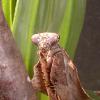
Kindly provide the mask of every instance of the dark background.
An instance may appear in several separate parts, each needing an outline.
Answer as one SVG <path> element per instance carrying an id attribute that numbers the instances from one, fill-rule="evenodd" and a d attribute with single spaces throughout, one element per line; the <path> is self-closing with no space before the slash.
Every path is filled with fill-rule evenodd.
<path id="1" fill-rule="evenodd" d="M 87 0 L 87 4 L 85 20 L 83 30 L 81 34 L 78 46 L 76 52 L 75 61 L 74 61 L 76 64 L 77 65 L 80 77 L 81 80 L 84 87 L 88 89 L 96 90 L 100 90 L 100 0 Z"/>

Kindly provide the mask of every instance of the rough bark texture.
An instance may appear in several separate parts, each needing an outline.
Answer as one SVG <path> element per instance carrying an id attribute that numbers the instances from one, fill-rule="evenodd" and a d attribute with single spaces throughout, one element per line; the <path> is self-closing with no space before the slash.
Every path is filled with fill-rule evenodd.
<path id="1" fill-rule="evenodd" d="M 80 75 L 81 80 L 84 86 L 88 89 L 96 90 L 100 90 L 100 0 L 87 0 L 87 4 L 86 13 L 85 21 L 82 33 L 80 39 L 79 44 L 77 49 L 77 53 L 75 58 L 75 62 L 78 66 L 78 70 Z"/>
<path id="2" fill-rule="evenodd" d="M 22 58 L 19 51 L 13 38 L 11 32 L 9 28 L 8 28 L 3 15 L 1 4 L 1 0 L 0 1 L 0 100 L 36 100 L 35 92 L 32 88 L 32 85 L 31 84 L 27 82 L 27 75 L 25 69 L 25 67 L 23 63 Z"/>

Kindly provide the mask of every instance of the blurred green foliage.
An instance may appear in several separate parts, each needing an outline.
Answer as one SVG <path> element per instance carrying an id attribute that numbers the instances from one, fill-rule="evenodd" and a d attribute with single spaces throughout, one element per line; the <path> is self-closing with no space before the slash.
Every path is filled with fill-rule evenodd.
<path id="1" fill-rule="evenodd" d="M 78 43 L 79 38 L 81 31 L 83 25 L 85 12 L 86 4 L 86 0 L 1 0 L 3 1 L 3 5 L 4 13 L 6 17 L 7 22 L 13 33 L 13 35 L 19 47 L 23 57 L 24 61 L 26 65 L 26 68 L 31 78 L 32 76 L 33 70 L 32 66 L 36 63 L 37 59 L 37 55 L 36 53 L 37 51 L 35 46 L 32 46 L 31 37 L 33 34 L 41 32 L 55 32 L 59 33 L 61 38 L 60 41 L 61 46 L 66 49 L 71 58 L 74 58 L 75 51 Z M 47 100 L 47 97 L 42 95 L 41 98 L 41 100 Z"/>

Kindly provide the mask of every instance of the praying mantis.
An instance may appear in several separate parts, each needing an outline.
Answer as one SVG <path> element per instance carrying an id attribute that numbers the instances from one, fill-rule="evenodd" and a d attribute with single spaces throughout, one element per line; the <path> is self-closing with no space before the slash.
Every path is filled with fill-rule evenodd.
<path id="1" fill-rule="evenodd" d="M 42 92 L 48 95 L 50 100 L 91 100 L 89 96 L 86 93 L 81 84 L 79 80 L 78 74 L 76 66 L 75 66 L 65 50 L 62 48 L 60 46 L 58 42 L 59 42 L 59 35 L 56 33 L 45 32 L 43 33 L 34 34 L 32 37 L 32 40 L 33 44 L 37 45 L 39 50 L 38 51 L 39 59 L 38 63 L 34 66 L 34 75 L 32 81 L 32 83 L 33 87 Z"/>

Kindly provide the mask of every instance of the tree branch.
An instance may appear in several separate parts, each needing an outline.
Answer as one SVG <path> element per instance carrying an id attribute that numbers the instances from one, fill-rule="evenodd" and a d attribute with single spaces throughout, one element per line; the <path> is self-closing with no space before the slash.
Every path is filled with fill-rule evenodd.
<path id="1" fill-rule="evenodd" d="M 32 88 L 32 85 L 31 84 L 27 82 L 27 75 L 25 70 L 25 66 L 22 59 L 21 55 L 13 38 L 11 32 L 6 23 L 3 13 L 1 4 L 1 0 L 0 1 L 0 100 L 36 100 L 35 92 Z"/>

